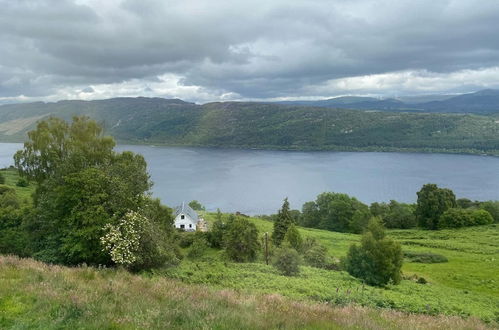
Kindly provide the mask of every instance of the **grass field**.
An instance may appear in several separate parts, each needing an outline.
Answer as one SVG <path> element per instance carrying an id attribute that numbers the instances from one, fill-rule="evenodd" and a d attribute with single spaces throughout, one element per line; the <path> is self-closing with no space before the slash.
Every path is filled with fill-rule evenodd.
<path id="1" fill-rule="evenodd" d="M 0 329 L 174 329 L 178 328 L 193 329 L 398 329 L 487 329 L 493 327 L 473 318 L 464 319 L 457 317 L 420 315 L 403 313 L 391 310 L 353 306 L 332 306 L 328 304 L 303 301 L 295 301 L 277 294 L 248 294 L 228 289 L 219 290 L 206 286 L 184 283 L 158 276 L 138 276 L 119 269 L 99 269 L 86 267 L 72 268 L 48 265 L 29 259 L 21 259 L 10 256 L 0 256 Z"/>
<path id="2" fill-rule="evenodd" d="M 16 184 L 19 179 L 18 171 L 12 168 L 7 168 L 9 169 L 0 169 L 0 173 L 5 177 L 5 184 L 15 189 L 18 196 L 22 199 L 27 201 L 31 201 L 31 196 L 35 189 L 33 184 L 32 184 L 27 187 L 20 187 L 16 186 Z"/>
<path id="3" fill-rule="evenodd" d="M 499 322 L 499 225 L 494 225 L 454 230 L 431 231 L 415 230 L 393 230 L 388 232 L 390 236 L 402 243 L 404 251 L 437 253 L 446 256 L 449 262 L 443 263 L 425 264 L 406 261 L 403 267 L 404 279 L 400 285 L 377 288 L 365 286 L 358 280 L 351 277 L 345 272 L 325 270 L 302 266 L 302 274 L 296 277 L 286 277 L 279 275 L 273 267 L 265 265 L 261 259 L 258 263 L 245 264 L 224 262 L 221 253 L 212 250 L 202 259 L 194 261 L 184 260 L 179 267 L 166 270 L 161 275 L 178 279 L 188 283 L 206 284 L 219 288 L 229 288 L 241 290 L 245 292 L 278 293 L 295 299 L 328 302 L 343 305 L 353 303 L 367 306 L 392 308 L 416 313 L 457 315 L 462 316 L 476 316 L 488 322 Z M 327 246 L 331 255 L 338 258 L 345 255 L 350 244 L 358 241 L 361 236 L 311 229 L 299 228 L 304 237 L 314 237 Z M 273 223 L 260 219 L 251 218 L 261 232 L 271 232 Z M 423 285 L 415 282 L 418 277 L 423 277 L 429 282 Z M 213 214 L 204 214 L 210 222 L 213 218 Z"/>

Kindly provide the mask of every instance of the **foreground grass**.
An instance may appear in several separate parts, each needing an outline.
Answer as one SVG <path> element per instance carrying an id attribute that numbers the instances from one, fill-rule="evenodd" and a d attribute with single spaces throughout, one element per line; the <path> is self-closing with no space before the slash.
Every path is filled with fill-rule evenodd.
<path id="1" fill-rule="evenodd" d="M 188 285 L 177 281 L 156 276 L 137 276 L 122 270 L 88 268 L 90 267 L 69 268 L 44 264 L 36 261 L 9 256 L 0 256 L 0 329 L 24 329 L 28 328 L 47 329 L 76 328 L 95 329 L 181 328 L 228 329 L 282 328 L 345 329 L 465 329 L 486 329 L 491 327 L 474 318 L 464 319 L 457 317 L 408 314 L 391 310 L 351 306 L 338 307 L 315 303 L 294 301 L 279 295 L 246 294 L 231 290 L 218 290 L 204 286 Z"/>

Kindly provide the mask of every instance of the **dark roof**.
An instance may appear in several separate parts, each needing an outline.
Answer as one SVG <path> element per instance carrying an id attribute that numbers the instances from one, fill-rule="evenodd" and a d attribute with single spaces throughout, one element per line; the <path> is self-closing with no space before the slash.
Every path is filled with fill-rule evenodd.
<path id="1" fill-rule="evenodd" d="M 187 215 L 191 218 L 196 221 L 198 221 L 198 216 L 197 212 L 192 209 L 189 205 L 184 202 L 182 202 L 182 204 L 176 207 L 175 207 L 174 211 L 175 217 L 178 215 L 182 213 Z"/>

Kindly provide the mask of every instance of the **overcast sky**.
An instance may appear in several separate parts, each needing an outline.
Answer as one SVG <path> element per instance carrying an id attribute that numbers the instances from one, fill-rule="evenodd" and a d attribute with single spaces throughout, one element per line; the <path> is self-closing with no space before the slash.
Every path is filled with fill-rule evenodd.
<path id="1" fill-rule="evenodd" d="M 411 0 L 326 0 L 253 0 L 249 1 L 195 0 L 0 0 L 0 102 L 35 100 L 86 99 L 99 99 L 117 96 L 155 96 L 182 99 L 199 103 L 224 100 L 296 99 L 324 98 L 341 95 L 363 95 L 386 96 L 467 92 L 487 88 L 499 88 L 499 0 Z"/>

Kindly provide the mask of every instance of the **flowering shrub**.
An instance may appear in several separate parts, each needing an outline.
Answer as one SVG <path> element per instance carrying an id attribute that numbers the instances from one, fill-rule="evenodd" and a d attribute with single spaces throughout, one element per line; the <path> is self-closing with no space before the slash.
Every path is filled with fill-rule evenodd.
<path id="1" fill-rule="evenodd" d="M 105 235 L 101 239 L 104 251 L 110 254 L 112 260 L 117 264 L 125 266 L 131 266 L 139 257 L 138 253 L 139 253 L 141 237 L 149 220 L 140 214 L 134 211 L 129 211 L 116 225 L 108 224 L 104 227 Z"/>

